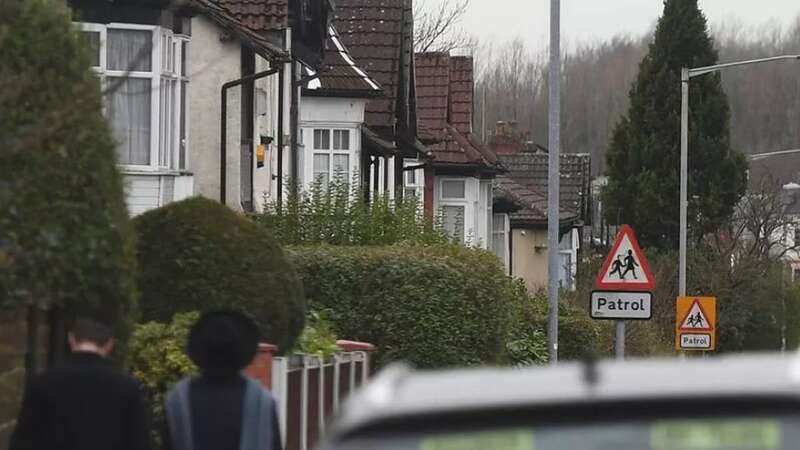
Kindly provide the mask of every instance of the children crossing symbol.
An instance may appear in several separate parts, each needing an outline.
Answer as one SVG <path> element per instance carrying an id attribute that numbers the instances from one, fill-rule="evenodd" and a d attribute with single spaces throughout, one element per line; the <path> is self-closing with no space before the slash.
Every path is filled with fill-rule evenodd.
<path id="1" fill-rule="evenodd" d="M 651 291 L 655 286 L 655 281 L 643 253 L 639 247 L 632 229 L 624 224 L 620 229 L 613 247 L 597 277 L 596 286 L 598 290 L 623 291 Z"/>

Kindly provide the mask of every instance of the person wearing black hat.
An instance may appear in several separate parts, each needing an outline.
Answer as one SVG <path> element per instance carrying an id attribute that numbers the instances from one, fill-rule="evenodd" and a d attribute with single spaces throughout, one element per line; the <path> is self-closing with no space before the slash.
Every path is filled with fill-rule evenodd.
<path id="1" fill-rule="evenodd" d="M 167 423 L 165 446 L 172 450 L 282 450 L 274 398 L 260 383 L 242 374 L 242 370 L 250 364 L 256 353 L 260 336 L 257 325 L 243 314 L 231 311 L 216 311 L 203 314 L 190 331 L 188 343 L 188 356 L 200 369 L 200 376 L 184 378 L 169 391 L 165 403 L 165 412 Z"/>

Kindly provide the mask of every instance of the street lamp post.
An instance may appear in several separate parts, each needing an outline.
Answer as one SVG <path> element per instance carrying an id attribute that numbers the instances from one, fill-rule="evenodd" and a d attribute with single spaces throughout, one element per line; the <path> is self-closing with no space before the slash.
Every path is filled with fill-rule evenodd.
<path id="1" fill-rule="evenodd" d="M 689 117 L 689 85 L 691 78 L 719 71 L 728 68 L 782 60 L 800 60 L 800 55 L 785 55 L 781 56 L 734 62 L 696 68 L 692 69 L 686 68 L 681 69 L 682 100 L 681 115 L 681 156 L 680 179 L 680 232 L 679 255 L 679 296 L 686 296 L 686 268 L 687 246 L 687 215 L 688 203 L 687 199 L 688 183 L 688 139 Z"/>

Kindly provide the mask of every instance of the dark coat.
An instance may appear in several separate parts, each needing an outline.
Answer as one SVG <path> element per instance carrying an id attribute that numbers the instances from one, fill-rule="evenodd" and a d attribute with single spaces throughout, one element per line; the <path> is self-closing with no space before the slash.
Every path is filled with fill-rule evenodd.
<path id="1" fill-rule="evenodd" d="M 10 442 L 9 450 L 149 450 L 149 422 L 144 397 L 138 383 L 114 369 L 109 362 L 97 355 L 86 353 L 75 353 L 64 367 L 54 369 L 33 378 L 26 389 L 17 425 Z"/>

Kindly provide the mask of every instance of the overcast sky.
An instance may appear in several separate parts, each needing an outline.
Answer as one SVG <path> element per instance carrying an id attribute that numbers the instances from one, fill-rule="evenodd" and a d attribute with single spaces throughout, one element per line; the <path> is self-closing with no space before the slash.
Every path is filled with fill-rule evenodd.
<path id="1" fill-rule="evenodd" d="M 562 28 L 562 37 L 567 45 L 562 44 L 566 48 L 581 42 L 608 38 L 620 33 L 638 35 L 648 31 L 657 20 L 663 9 L 663 0 L 561 0 Z M 500 42 L 519 36 L 533 47 L 545 46 L 548 38 L 549 12 L 550 0 L 471 0 L 468 13 L 461 25 L 483 41 L 491 39 Z M 772 21 L 786 26 L 800 14 L 800 0 L 700 0 L 700 5 L 712 26 L 721 23 L 740 23 L 747 27 L 757 27 Z M 428 7 L 449 0 L 418 0 Z"/>

